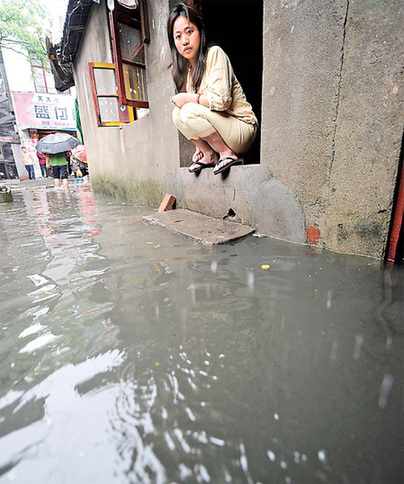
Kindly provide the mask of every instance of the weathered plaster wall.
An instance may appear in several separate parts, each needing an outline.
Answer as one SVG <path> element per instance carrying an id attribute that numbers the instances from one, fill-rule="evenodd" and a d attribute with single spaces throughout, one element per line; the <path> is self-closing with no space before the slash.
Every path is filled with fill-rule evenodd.
<path id="1" fill-rule="evenodd" d="M 387 242 L 403 129 L 404 96 L 403 89 L 404 43 L 404 13 L 403 2 L 399 0 L 375 1 L 356 0 L 350 1 L 346 23 L 346 31 L 336 126 L 334 156 L 329 175 L 330 193 L 326 210 L 318 223 L 324 227 L 323 236 L 328 246 L 350 252 L 360 252 L 381 257 Z"/>
<path id="2" fill-rule="evenodd" d="M 402 2 L 394 0 L 314 0 L 307 2 L 296 0 L 266 0 L 264 16 L 264 73 L 262 139 L 262 163 L 268 165 L 274 177 L 285 184 L 296 196 L 304 210 L 309 241 L 339 252 L 352 252 L 382 257 L 387 238 L 402 132 L 403 74 L 402 70 L 403 36 L 402 26 L 404 22 Z"/>
<path id="3" fill-rule="evenodd" d="M 85 142 L 88 148 L 89 166 L 93 187 L 97 190 L 152 205 L 157 205 L 161 200 L 164 193 L 163 179 L 166 174 L 176 170 L 178 163 L 178 137 L 171 120 L 171 105 L 169 101 L 174 91 L 170 74 L 167 68 L 170 59 L 165 35 L 165 20 L 168 14 L 168 6 L 149 2 L 150 33 L 151 41 L 146 48 L 146 59 L 150 108 L 150 114 L 130 124 L 119 127 L 98 127 L 96 119 L 88 72 L 88 62 L 112 62 L 107 13 L 104 0 L 98 5 L 94 5 L 92 9 L 83 41 L 74 66 L 75 81 L 77 88 Z"/>

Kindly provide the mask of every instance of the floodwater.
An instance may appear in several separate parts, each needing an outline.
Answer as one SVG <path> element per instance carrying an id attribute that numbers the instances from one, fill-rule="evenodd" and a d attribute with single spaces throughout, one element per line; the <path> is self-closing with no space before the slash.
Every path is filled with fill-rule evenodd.
<path id="1" fill-rule="evenodd" d="M 205 247 L 153 225 L 144 225 L 142 216 L 153 211 L 94 194 L 89 186 L 72 186 L 69 191 L 20 185 L 14 190 L 14 204 L 0 204 L 0 482 L 51 484 L 126 483 L 312 483 L 393 484 L 403 482 L 403 358 L 404 271 L 397 267 L 389 270 L 373 259 L 327 253 L 266 238 L 250 237 L 232 245 Z"/>

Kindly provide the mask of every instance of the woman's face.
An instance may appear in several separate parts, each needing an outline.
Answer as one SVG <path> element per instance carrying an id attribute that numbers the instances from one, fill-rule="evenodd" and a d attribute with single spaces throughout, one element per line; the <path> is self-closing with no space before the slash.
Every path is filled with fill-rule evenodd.
<path id="1" fill-rule="evenodd" d="M 173 34 L 176 47 L 180 55 L 189 61 L 192 66 L 195 66 L 198 58 L 200 43 L 200 34 L 198 28 L 193 24 L 184 16 L 179 16 L 174 23 L 173 28 Z"/>

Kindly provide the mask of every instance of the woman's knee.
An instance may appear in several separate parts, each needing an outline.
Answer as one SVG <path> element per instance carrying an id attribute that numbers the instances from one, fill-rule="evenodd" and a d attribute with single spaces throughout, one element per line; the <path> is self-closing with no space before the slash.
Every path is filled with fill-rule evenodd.
<path id="1" fill-rule="evenodd" d="M 180 109 L 177 107 L 175 107 L 172 112 L 172 118 L 175 125 L 177 125 L 178 121 L 181 121 L 180 114 Z"/>
<path id="2" fill-rule="evenodd" d="M 175 107 L 172 112 L 172 117 L 174 124 L 178 127 L 181 125 L 187 125 L 189 119 L 194 118 L 194 116 L 191 111 L 189 107 L 191 105 L 188 103 L 181 108 Z"/>
<path id="3" fill-rule="evenodd" d="M 180 118 L 185 125 L 190 120 L 201 119 L 206 119 L 203 112 L 203 106 L 201 106 L 195 103 L 187 103 L 182 106 L 182 107 L 179 114 Z"/>

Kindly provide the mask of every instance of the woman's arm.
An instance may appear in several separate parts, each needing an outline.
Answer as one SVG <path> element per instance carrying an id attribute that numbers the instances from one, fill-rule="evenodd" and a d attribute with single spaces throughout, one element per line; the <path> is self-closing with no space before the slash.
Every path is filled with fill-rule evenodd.
<path id="1" fill-rule="evenodd" d="M 234 73 L 229 59 L 225 52 L 218 46 L 213 46 L 209 51 L 206 69 L 206 96 L 207 104 L 212 111 L 227 111 L 230 107 L 232 103 L 232 90 Z"/>
<path id="2" fill-rule="evenodd" d="M 174 96 L 171 100 L 173 104 L 180 108 L 185 104 L 191 102 L 198 102 L 202 105 L 208 107 L 213 111 L 226 111 L 231 106 L 232 100 L 232 93 L 233 71 L 231 64 L 228 57 L 220 47 L 215 46 L 210 49 L 206 68 L 207 78 L 207 84 L 203 94 L 187 93 L 180 93 Z"/>
<path id="3" fill-rule="evenodd" d="M 179 93 L 174 96 L 171 100 L 172 103 L 179 108 L 182 108 L 183 105 L 191 102 L 200 104 L 204 106 L 209 107 L 209 104 L 207 95 L 205 94 L 183 93 Z"/>

